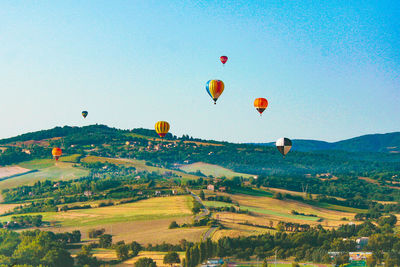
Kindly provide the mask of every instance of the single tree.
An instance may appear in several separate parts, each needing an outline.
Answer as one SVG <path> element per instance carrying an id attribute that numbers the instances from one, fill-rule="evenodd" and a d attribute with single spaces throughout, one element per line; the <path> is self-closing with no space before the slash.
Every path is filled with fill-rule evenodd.
<path id="1" fill-rule="evenodd" d="M 115 249 L 116 250 L 117 258 L 120 260 L 124 260 L 128 258 L 129 254 L 129 246 L 124 244 L 119 244 L 121 245 L 117 245 Z"/>
<path id="2" fill-rule="evenodd" d="M 104 234 L 100 236 L 99 242 L 99 246 L 102 248 L 107 248 L 111 247 L 112 243 L 112 236 L 108 234 Z"/>
<path id="3" fill-rule="evenodd" d="M 171 266 L 176 263 L 180 263 L 180 259 L 179 255 L 175 252 L 170 252 L 164 256 L 163 263 L 166 264 L 170 264 Z"/>
<path id="4" fill-rule="evenodd" d="M 169 226 L 169 229 L 179 228 L 179 226 L 176 221 L 172 221 Z"/>
<path id="5" fill-rule="evenodd" d="M 202 199 L 200 200 L 205 200 L 205 195 L 203 190 L 201 190 L 199 194 L 199 197 Z"/>
<path id="6" fill-rule="evenodd" d="M 145 258 L 141 258 L 137 261 L 136 261 L 134 266 L 137 267 L 157 267 L 156 262 L 154 262 L 152 258 L 143 257 Z"/>

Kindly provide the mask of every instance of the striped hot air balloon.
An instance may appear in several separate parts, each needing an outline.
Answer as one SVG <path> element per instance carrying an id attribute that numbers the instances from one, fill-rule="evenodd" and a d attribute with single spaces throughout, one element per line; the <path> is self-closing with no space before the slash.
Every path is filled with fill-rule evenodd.
<path id="1" fill-rule="evenodd" d="M 292 146 L 292 141 L 290 139 L 286 138 L 281 138 L 276 141 L 276 146 L 279 152 L 285 157 L 285 156 L 290 150 Z"/>
<path id="2" fill-rule="evenodd" d="M 59 157 L 62 155 L 62 151 L 61 148 L 57 147 L 54 147 L 52 150 L 52 154 L 56 161 L 58 161 Z"/>
<path id="3" fill-rule="evenodd" d="M 206 84 L 206 90 L 207 92 L 214 101 L 214 104 L 216 104 L 216 102 L 224 90 L 224 83 L 220 80 L 209 80 Z"/>
<path id="4" fill-rule="evenodd" d="M 268 106 L 268 102 L 267 99 L 263 98 L 256 98 L 254 102 L 254 106 L 256 109 L 260 114 L 260 117 L 264 111 Z"/>
<path id="5" fill-rule="evenodd" d="M 82 114 L 83 118 L 86 118 L 88 114 L 88 111 L 82 111 Z"/>
<path id="6" fill-rule="evenodd" d="M 170 126 L 168 122 L 164 121 L 158 121 L 155 125 L 155 129 L 158 135 L 162 138 L 166 137 L 165 136 L 168 132 L 170 128 Z"/>
<path id="7" fill-rule="evenodd" d="M 221 56 L 220 59 L 221 63 L 224 64 L 228 61 L 228 57 L 226 56 Z"/>

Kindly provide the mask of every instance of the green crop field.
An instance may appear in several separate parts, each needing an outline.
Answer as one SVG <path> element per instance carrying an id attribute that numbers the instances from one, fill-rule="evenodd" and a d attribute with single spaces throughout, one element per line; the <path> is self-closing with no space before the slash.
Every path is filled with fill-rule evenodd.
<path id="1" fill-rule="evenodd" d="M 218 201 L 203 201 L 204 205 L 208 207 L 228 207 L 235 206 L 235 204 L 231 203 L 222 202 Z"/>
<path id="2" fill-rule="evenodd" d="M 315 206 L 327 209 L 339 211 L 355 213 L 365 213 L 368 211 L 365 209 L 360 209 L 356 208 L 348 207 L 337 205 L 321 202 L 319 202 L 315 204 Z"/>
<path id="3" fill-rule="evenodd" d="M 233 188 L 231 191 L 231 193 L 236 194 L 243 194 L 253 196 L 260 196 L 269 197 L 273 197 L 273 193 L 261 189 L 249 188 Z"/>
<path id="4" fill-rule="evenodd" d="M 306 216 L 300 215 L 295 215 L 288 213 L 284 213 L 267 209 L 258 208 L 254 207 L 246 206 L 240 206 L 240 208 L 244 210 L 248 210 L 252 212 L 281 217 L 290 219 L 294 219 L 310 221 L 316 221 L 320 219 L 317 217 Z"/>
<path id="5" fill-rule="evenodd" d="M 208 176 L 209 175 L 211 175 L 215 177 L 220 177 L 224 176 L 228 178 L 231 178 L 237 176 L 245 177 L 247 178 L 255 176 L 253 175 L 241 173 L 238 173 L 220 166 L 201 162 L 191 164 L 187 165 L 181 165 L 180 169 L 186 172 L 194 172 L 199 171 L 204 174 Z"/>
<path id="6" fill-rule="evenodd" d="M 14 177 L 1 181 L 0 182 L 0 188 L 10 188 L 19 186 L 24 185 L 30 185 L 37 181 L 42 180 L 69 180 L 79 178 L 88 175 L 89 171 L 85 169 L 78 167 L 73 167 L 74 163 L 60 161 L 56 162 L 50 159 L 40 159 L 21 163 L 19 166 L 32 170 L 37 170 L 37 171 Z"/>

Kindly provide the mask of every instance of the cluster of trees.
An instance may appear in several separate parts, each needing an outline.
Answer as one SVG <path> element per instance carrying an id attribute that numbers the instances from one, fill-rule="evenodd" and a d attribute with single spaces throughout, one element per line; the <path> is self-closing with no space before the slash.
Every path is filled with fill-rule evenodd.
<path id="1" fill-rule="evenodd" d="M 346 201 L 341 201 L 334 198 L 329 198 L 325 197 L 320 201 L 336 204 L 361 208 L 368 208 L 368 199 L 387 200 L 392 200 L 399 199 L 400 196 L 398 190 L 382 186 L 359 179 L 357 175 L 339 175 L 338 179 L 324 181 L 317 178 L 307 177 L 307 178 L 302 175 L 279 176 L 275 175 L 267 176 L 260 175 L 253 183 L 258 186 L 262 186 L 286 189 L 299 192 L 303 192 L 304 188 L 307 187 L 307 193 L 318 194 L 322 195 L 339 197 L 347 199 Z"/>
<path id="2" fill-rule="evenodd" d="M 303 232 L 308 231 L 311 229 L 310 225 L 306 224 L 293 223 L 289 222 L 279 222 L 276 227 L 277 230 L 281 232 L 285 231 L 290 232 Z"/>
<path id="3" fill-rule="evenodd" d="M 291 214 L 296 215 L 308 216 L 313 217 L 318 217 L 317 215 L 313 214 L 307 214 L 303 213 L 293 210 L 292 209 Z"/>
<path id="4" fill-rule="evenodd" d="M 7 222 L 0 223 L 0 228 L 15 229 L 25 228 L 30 227 L 40 227 L 43 223 L 42 219 L 42 215 L 38 215 L 30 216 L 32 215 L 28 215 L 26 216 L 13 216 L 11 217 L 11 221 Z"/>
<path id="5" fill-rule="evenodd" d="M 188 248 L 194 245 L 195 244 L 184 239 L 183 239 L 181 240 L 180 240 L 179 244 L 171 244 L 164 242 L 160 244 L 152 245 L 153 244 L 148 244 L 144 249 L 144 250 L 149 251 L 160 251 L 165 252 L 180 251 L 184 251 Z"/>
<path id="6" fill-rule="evenodd" d="M 0 229 L 0 265 L 3 266 L 23 266 L 52 266 L 67 267 L 74 266 L 74 261 L 67 249 L 67 244 L 70 243 L 80 242 L 80 234 L 78 230 L 72 233 L 65 233 L 55 234 L 51 232 L 45 232 L 37 230 L 33 231 L 27 231 L 19 233 L 3 229 Z"/>

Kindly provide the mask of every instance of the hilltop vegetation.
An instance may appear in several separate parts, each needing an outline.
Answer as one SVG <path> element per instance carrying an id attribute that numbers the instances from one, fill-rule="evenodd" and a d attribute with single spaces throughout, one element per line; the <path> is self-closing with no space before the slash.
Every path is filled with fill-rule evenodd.
<path id="1" fill-rule="evenodd" d="M 154 131 L 145 129 L 121 130 L 101 125 L 92 125 L 79 128 L 66 126 L 27 134 L 11 138 L 0 140 L 1 144 L 7 149 L 0 155 L 0 164 L 7 165 L 33 159 L 49 157 L 51 146 L 64 146 L 64 153 L 110 157 L 134 158 L 151 162 L 162 167 L 173 168 L 175 164 L 183 164 L 201 162 L 218 165 L 239 173 L 256 174 L 313 174 L 330 172 L 335 174 L 348 173 L 362 174 L 374 172 L 394 172 L 400 170 L 400 154 L 358 153 L 348 153 L 332 151 L 328 153 L 299 152 L 295 151 L 291 152 L 284 160 L 273 147 L 238 144 L 223 142 L 206 141 L 185 136 L 178 138 L 169 134 L 163 144 L 159 142 Z M 29 149 L 30 154 L 23 153 L 22 149 Z M 126 141 L 131 144 L 126 146 Z"/>

